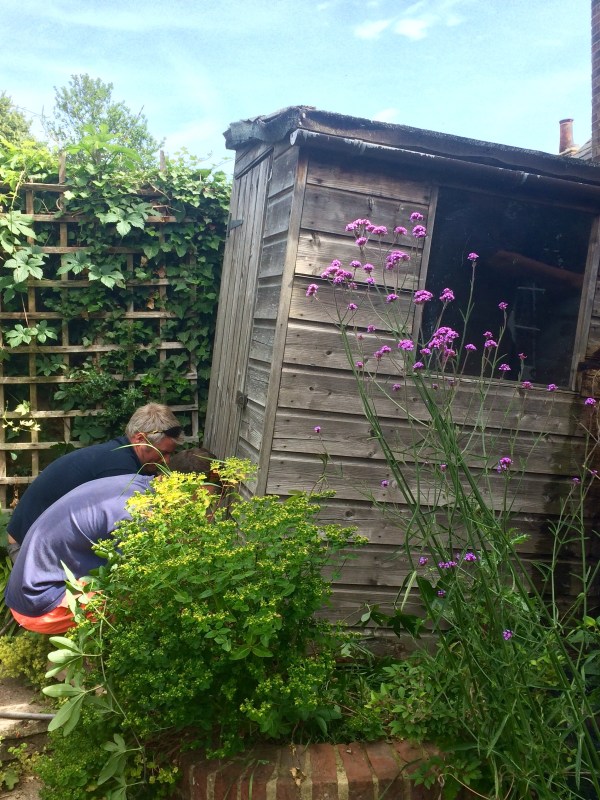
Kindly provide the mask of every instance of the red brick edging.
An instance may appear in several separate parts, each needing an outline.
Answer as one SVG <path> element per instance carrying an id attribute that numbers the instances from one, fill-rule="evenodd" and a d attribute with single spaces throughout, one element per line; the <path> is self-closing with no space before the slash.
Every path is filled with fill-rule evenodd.
<path id="1" fill-rule="evenodd" d="M 436 784 L 429 789 L 414 785 L 407 775 L 428 752 L 423 749 L 418 749 L 403 741 L 380 742 L 331 745 L 319 744 L 292 746 L 261 746 L 230 760 L 202 760 L 192 754 L 187 756 L 183 766 L 183 778 L 176 796 L 179 800 L 440 800 L 440 786 Z"/>

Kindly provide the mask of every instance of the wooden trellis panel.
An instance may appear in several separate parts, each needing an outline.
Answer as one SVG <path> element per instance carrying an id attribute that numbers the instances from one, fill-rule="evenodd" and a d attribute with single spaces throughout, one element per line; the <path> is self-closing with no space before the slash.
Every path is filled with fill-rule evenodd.
<path id="1" fill-rule="evenodd" d="M 3 509 L 10 508 L 24 489 L 57 454 L 51 449 L 71 441 L 71 428 L 74 418 L 102 412 L 101 406 L 92 412 L 79 410 L 65 411 L 53 408 L 52 394 L 58 385 L 74 381 L 67 376 L 69 371 L 82 365 L 85 359 L 118 350 L 118 344 L 95 341 L 91 344 L 84 343 L 77 325 L 45 306 L 44 295 L 48 290 L 67 293 L 91 286 L 91 281 L 67 274 L 58 279 L 30 280 L 20 310 L 6 310 L 0 302 L 0 357 L 0 392 L 0 404 L 6 420 L 16 422 L 23 418 L 13 410 L 19 403 L 28 402 L 31 413 L 24 419 L 33 419 L 40 430 L 20 431 L 16 437 L 0 425 L 0 504 Z M 55 274 L 63 256 L 87 249 L 79 241 L 77 231 L 80 221 L 79 217 L 36 212 L 36 196 L 54 196 L 57 210 L 61 209 L 61 197 L 68 187 L 64 184 L 30 184 L 22 186 L 25 196 L 25 213 L 31 216 L 36 232 L 43 224 L 46 237 L 40 250 L 47 255 L 46 273 Z M 153 344 L 159 364 L 174 352 L 187 352 L 184 343 L 164 338 L 165 325 L 175 314 L 149 301 L 142 309 L 132 299 L 126 302 L 118 298 L 119 289 L 115 288 L 112 295 L 122 306 L 121 319 L 150 322 L 158 345 Z M 127 258 L 127 287 L 148 287 L 148 295 L 165 301 L 169 281 L 159 268 L 157 276 L 145 281 L 135 280 L 135 269 L 143 255 L 141 248 L 113 247 L 107 251 Z M 19 322 L 25 327 L 46 319 L 58 334 L 58 340 L 47 339 L 46 343 L 9 347 L 3 334 Z M 198 408 L 197 363 L 190 353 L 186 369 L 181 369 L 192 390 L 192 403 L 171 406 L 174 411 L 192 419 L 186 430 L 190 441 L 198 441 Z M 115 376 L 126 386 L 133 386 L 141 377 L 131 357 L 125 374 Z M 64 365 L 59 374 L 47 374 L 47 357 L 53 357 Z M 149 217 L 146 223 L 160 226 L 174 222 L 174 217 Z M 109 311 L 87 313 L 82 319 L 108 318 Z M 158 396 L 151 399 L 160 402 L 163 398 Z M 144 344 L 138 350 L 148 349 Z"/>

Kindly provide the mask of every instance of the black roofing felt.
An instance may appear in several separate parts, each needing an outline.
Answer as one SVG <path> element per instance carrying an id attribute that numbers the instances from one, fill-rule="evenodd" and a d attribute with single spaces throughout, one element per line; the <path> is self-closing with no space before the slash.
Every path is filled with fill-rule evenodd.
<path id="1" fill-rule="evenodd" d="M 273 143 L 285 140 L 294 130 L 305 130 L 330 136 L 339 136 L 340 140 L 351 139 L 450 158 L 460 161 L 534 172 L 538 174 L 593 184 L 600 184 L 600 163 L 586 162 L 577 158 L 554 155 L 542 152 L 461 137 L 435 131 L 376 121 L 318 110 L 308 106 L 292 106 L 270 114 L 232 123 L 225 133 L 226 147 L 236 150 L 256 142 Z"/>

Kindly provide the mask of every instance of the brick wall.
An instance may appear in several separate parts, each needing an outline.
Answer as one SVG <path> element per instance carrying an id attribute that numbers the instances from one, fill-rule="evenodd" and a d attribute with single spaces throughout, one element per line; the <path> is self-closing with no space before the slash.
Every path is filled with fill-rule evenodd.
<path id="1" fill-rule="evenodd" d="M 430 788 L 415 786 L 408 776 L 427 755 L 427 751 L 413 747 L 406 742 L 381 742 L 368 743 L 300 745 L 296 747 L 262 746 L 231 760 L 204 760 L 193 754 L 189 754 L 183 769 L 183 779 L 176 795 L 176 800 L 439 800 L 442 785 L 436 781 Z M 465 789 L 459 796 L 459 800 L 475 799 L 475 795 Z"/>

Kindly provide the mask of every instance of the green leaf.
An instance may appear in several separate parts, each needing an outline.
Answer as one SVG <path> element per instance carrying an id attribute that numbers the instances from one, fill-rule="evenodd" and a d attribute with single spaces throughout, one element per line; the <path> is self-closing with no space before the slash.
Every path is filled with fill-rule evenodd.
<path id="1" fill-rule="evenodd" d="M 80 692 L 79 696 L 67 701 L 59 710 L 48 726 L 48 731 L 50 732 L 64 726 L 63 733 L 66 737 L 72 730 L 79 720 L 81 712 L 81 707 L 85 694 Z M 45 687 L 50 690 L 53 687 Z M 47 693 L 45 688 L 43 692 Z"/>
<path id="2" fill-rule="evenodd" d="M 62 649 L 64 650 L 59 650 L 50 652 L 47 657 L 49 661 L 53 663 L 58 664 L 64 663 L 73 659 L 80 657 L 79 654 L 67 649 Z"/>
<path id="3" fill-rule="evenodd" d="M 111 755 L 104 765 L 97 780 L 97 786 L 101 785 L 114 776 L 118 772 L 122 772 L 124 768 L 126 758 L 124 754 L 120 752 Z"/>
<path id="4" fill-rule="evenodd" d="M 77 643 L 65 637 L 59 636 L 52 636 L 48 638 L 51 643 L 61 647 L 73 650 L 74 652 L 81 653 L 81 651 Z"/>
<path id="5" fill-rule="evenodd" d="M 86 694 L 85 690 L 80 687 L 76 687 L 67 683 L 62 683 L 60 684 L 54 684 L 42 689 L 43 693 L 50 697 L 58 698 L 61 697 L 74 697 Z"/>
<path id="6" fill-rule="evenodd" d="M 13 767 L 8 767 L 0 770 L 1 781 L 0 785 L 3 783 L 9 791 L 12 791 L 18 783 L 20 779 L 19 771 Z"/>
<path id="7" fill-rule="evenodd" d="M 131 225 L 127 220 L 122 220 L 117 223 L 116 228 L 119 233 L 123 236 L 129 233 L 131 229 Z"/>
<path id="8" fill-rule="evenodd" d="M 251 648 L 247 646 L 243 646 L 235 651 L 230 656 L 232 660 L 240 660 L 247 657 L 251 652 Z"/>
<path id="9" fill-rule="evenodd" d="M 266 648 L 256 645 L 252 647 L 252 653 L 257 656 L 262 658 L 266 658 L 273 657 L 273 653 Z"/>

